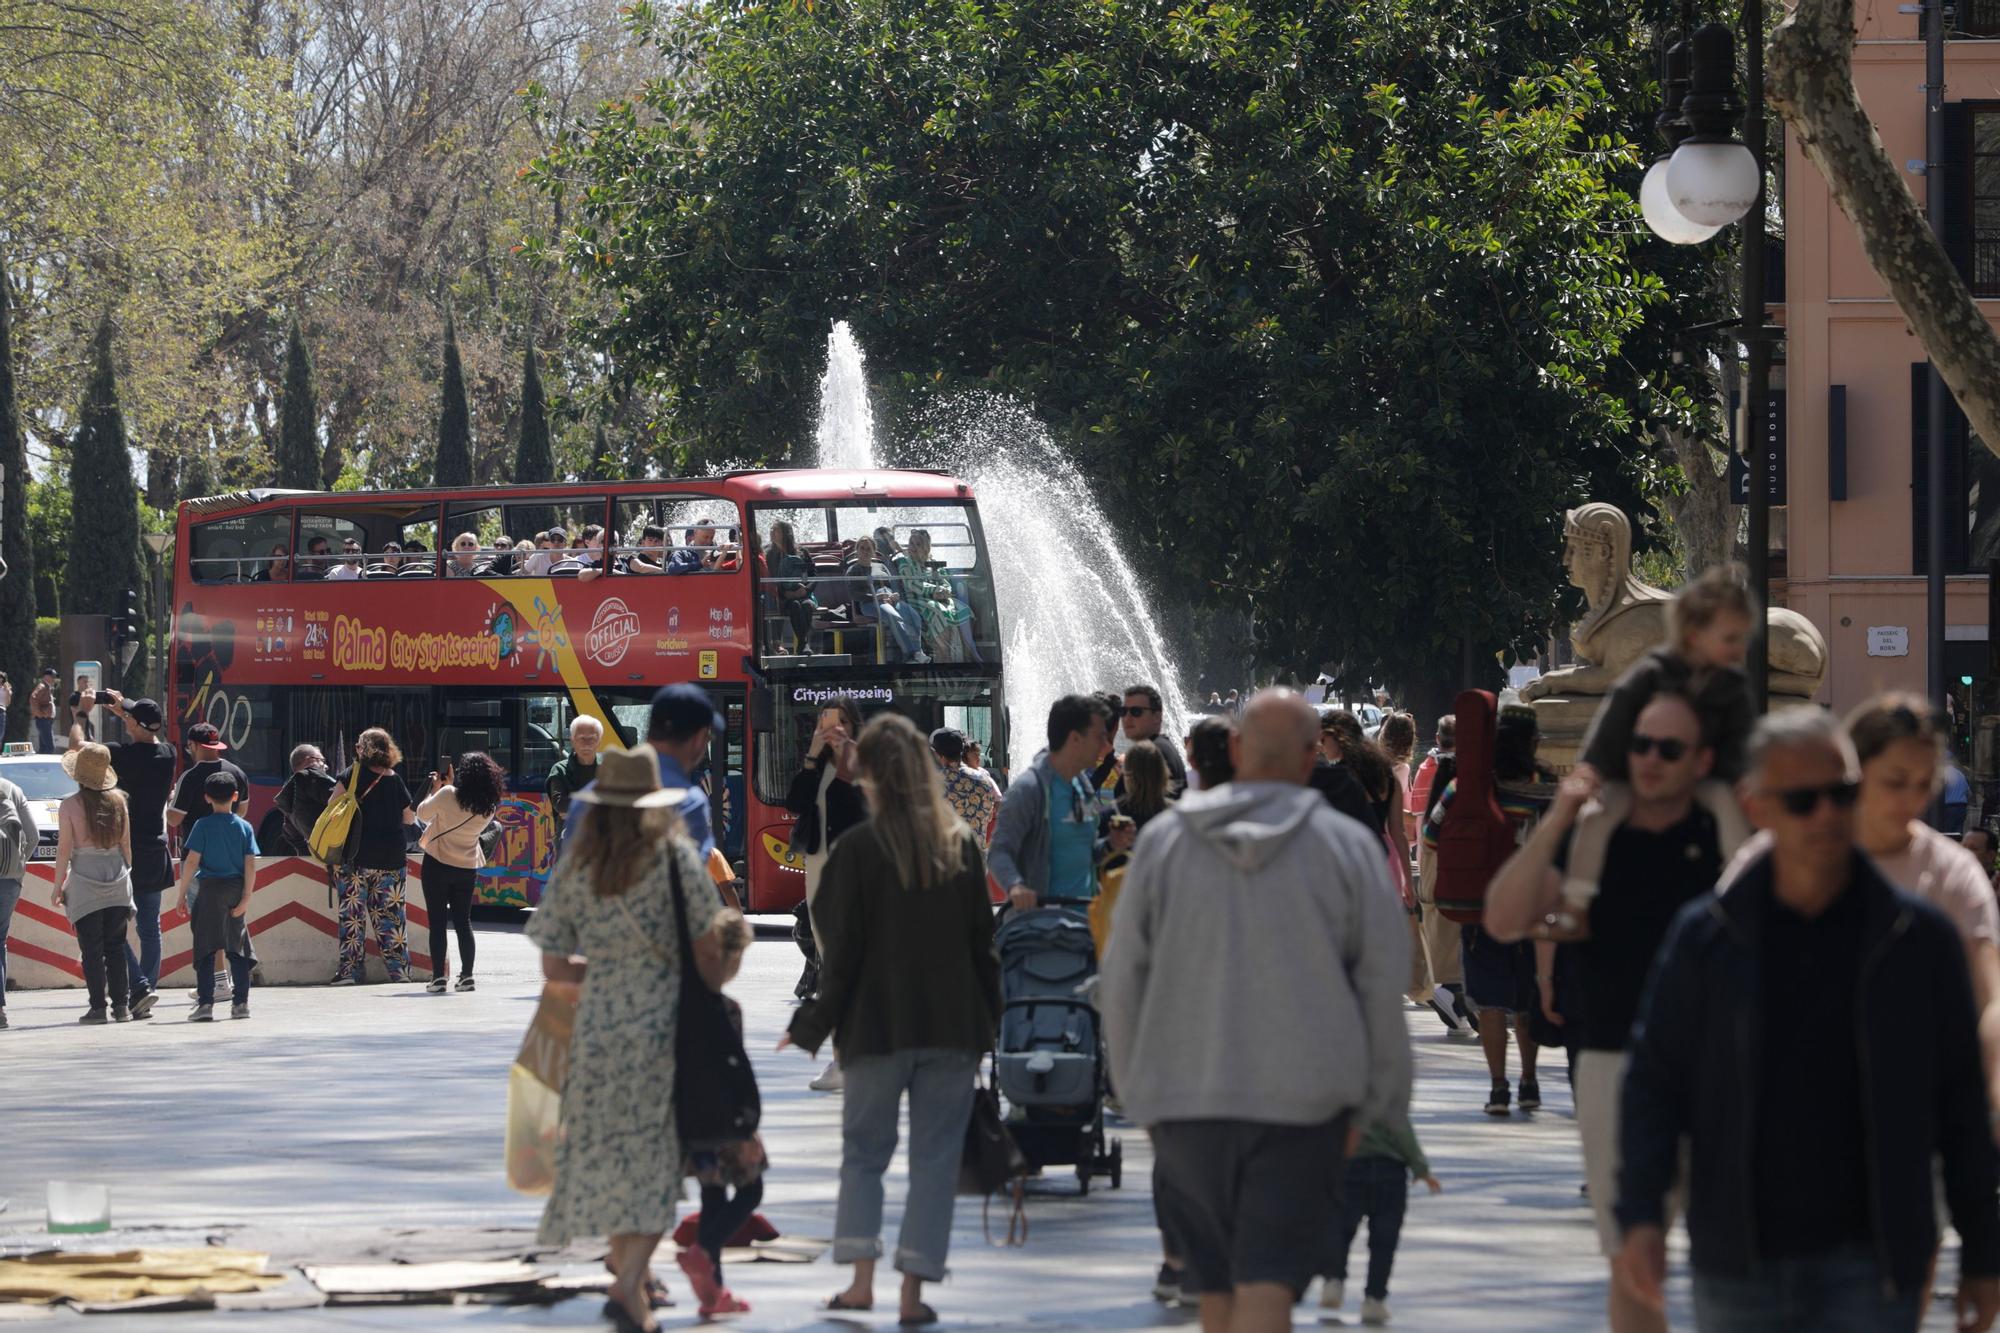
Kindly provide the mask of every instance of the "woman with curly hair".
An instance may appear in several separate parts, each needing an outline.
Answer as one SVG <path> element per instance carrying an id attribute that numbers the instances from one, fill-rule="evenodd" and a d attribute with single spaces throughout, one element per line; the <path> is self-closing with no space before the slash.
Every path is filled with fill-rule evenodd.
<path id="1" fill-rule="evenodd" d="M 1323 718 L 1323 749 L 1330 745 L 1337 753 L 1336 763 L 1343 764 L 1359 780 L 1384 841 L 1392 879 L 1406 906 L 1414 904 L 1409 862 L 1410 839 L 1407 830 L 1404 793 L 1396 775 L 1397 764 L 1382 747 L 1366 737 L 1357 716 L 1347 710 L 1332 710 Z"/>
<path id="2" fill-rule="evenodd" d="M 470 917 L 478 870 L 485 864 L 480 838 L 504 794 L 504 775 L 499 765 L 483 752 L 465 752 L 442 773 L 430 772 L 428 794 L 417 808 L 417 818 L 428 825 L 419 844 L 425 854 L 419 876 L 428 916 L 432 978 L 426 990 L 433 995 L 445 993 L 448 978 L 447 919 L 459 942 L 460 968 L 456 991 L 474 991 L 475 944 Z"/>
<path id="3" fill-rule="evenodd" d="M 340 956 L 334 984 L 362 984 L 365 980 L 365 935 L 370 922 L 391 981 L 405 981 L 408 969 L 407 929 L 404 902 L 406 867 L 405 826 L 414 825 L 417 816 L 407 788 L 396 769 L 403 756 L 386 729 L 370 728 L 362 732 L 355 743 L 355 763 L 337 777 L 337 782 L 352 789 L 359 805 L 354 819 L 359 828 L 335 869 L 340 911 Z"/>

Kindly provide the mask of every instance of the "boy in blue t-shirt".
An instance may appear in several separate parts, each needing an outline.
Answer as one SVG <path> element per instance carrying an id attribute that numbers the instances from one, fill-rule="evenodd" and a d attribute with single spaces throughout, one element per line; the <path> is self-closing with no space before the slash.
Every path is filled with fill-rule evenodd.
<path id="1" fill-rule="evenodd" d="M 208 776 L 203 791 L 212 813 L 199 819 L 184 838 L 177 910 L 187 909 L 191 883 L 200 880 L 190 921 L 197 978 L 197 1003 L 188 1018 L 202 1023 L 213 1019 L 215 975 L 208 967 L 198 965 L 222 950 L 228 957 L 234 989 L 231 1018 L 247 1018 L 252 968 L 256 960 L 248 927 L 247 908 L 255 879 L 259 850 L 252 825 L 231 811 L 238 795 L 234 778 L 224 771 Z"/>

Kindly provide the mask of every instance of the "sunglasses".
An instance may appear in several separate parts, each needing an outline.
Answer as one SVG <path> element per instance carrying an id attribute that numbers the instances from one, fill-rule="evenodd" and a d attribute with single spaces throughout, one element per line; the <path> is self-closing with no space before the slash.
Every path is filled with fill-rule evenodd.
<path id="1" fill-rule="evenodd" d="M 1642 757 L 1656 750 L 1663 761 L 1673 763 L 1680 761 L 1689 751 L 1689 743 L 1676 738 L 1656 738 L 1636 732 L 1630 739 L 1628 749 L 1632 755 Z"/>
<path id="2" fill-rule="evenodd" d="M 1843 779 L 1838 782 L 1819 787 L 1785 789 L 1774 793 L 1788 813 L 1796 817 L 1806 817 L 1815 812 L 1822 800 L 1830 801 L 1836 809 L 1850 809 L 1859 797 L 1859 782 L 1853 779 Z"/>
<path id="3" fill-rule="evenodd" d="M 1150 706 L 1125 706 L 1122 711 L 1126 717 L 1142 717 L 1154 711 Z"/>

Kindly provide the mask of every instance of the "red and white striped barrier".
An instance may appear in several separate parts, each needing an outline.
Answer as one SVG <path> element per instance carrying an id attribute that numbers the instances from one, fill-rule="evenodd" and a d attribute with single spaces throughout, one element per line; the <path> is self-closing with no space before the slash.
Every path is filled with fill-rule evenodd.
<path id="1" fill-rule="evenodd" d="M 263 984 L 321 984 L 332 978 L 338 959 L 339 927 L 325 868 L 315 862 L 290 857 L 261 860 L 249 912 L 249 926 L 258 957 L 258 972 Z M 6 942 L 8 984 L 26 989 L 82 986 L 83 976 L 75 935 L 63 910 L 52 906 L 52 863 L 30 863 Z M 172 910 L 173 889 L 163 895 L 161 986 L 192 984 L 190 925 L 186 912 Z M 427 919 L 415 860 L 406 881 L 406 912 L 412 976 L 429 977 L 431 961 L 427 951 Z M 371 977 L 387 976 L 371 931 L 367 934 L 367 967 Z"/>

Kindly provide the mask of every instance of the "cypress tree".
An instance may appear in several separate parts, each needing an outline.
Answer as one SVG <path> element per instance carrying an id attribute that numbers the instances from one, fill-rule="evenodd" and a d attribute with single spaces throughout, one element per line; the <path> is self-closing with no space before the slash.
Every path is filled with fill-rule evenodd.
<path id="1" fill-rule="evenodd" d="M 204 444 L 196 447 L 187 460 L 181 472 L 179 497 L 182 501 L 213 496 L 218 491 L 210 448 Z"/>
<path id="2" fill-rule="evenodd" d="M 441 404 L 433 482 L 437 487 L 463 487 L 472 483 L 470 418 L 468 401 L 452 312 L 447 308 L 445 320 Z"/>
<path id="3" fill-rule="evenodd" d="M 5 671 L 16 692 L 16 706 L 9 710 L 3 739 L 25 738 L 29 730 L 27 700 L 39 670 L 35 644 L 35 562 L 27 509 L 29 476 L 24 437 L 18 417 L 11 351 L 11 294 L 4 262 L 0 262 L 0 467 L 4 467 L 4 500 L 0 500 L 0 555 L 8 569 L 0 580 L 0 671 Z"/>
<path id="4" fill-rule="evenodd" d="M 532 334 L 527 341 L 524 366 L 520 431 L 512 480 L 517 485 L 547 482 L 555 479 L 555 467 L 548 426 L 545 396 L 539 372 Z M 528 506 L 514 510 L 509 521 L 509 532 L 542 531 L 554 524 L 553 510 L 545 506 Z"/>
<path id="5" fill-rule="evenodd" d="M 71 439 L 72 528 L 62 594 L 65 614 L 123 615 L 127 592 L 144 593 L 144 565 L 140 551 L 139 497 L 132 471 L 132 459 L 118 397 L 112 351 L 113 325 L 108 311 L 95 336 L 93 369 L 79 414 L 79 427 Z"/>
<path id="6" fill-rule="evenodd" d="M 590 460 L 583 472 L 581 480 L 592 482 L 606 482 L 614 479 L 614 464 L 606 430 L 601 420 L 596 424 Z"/>
<path id="7" fill-rule="evenodd" d="M 317 399 L 311 358 L 295 314 L 288 332 L 277 463 L 277 484 L 284 489 L 317 490 L 322 482 Z"/>

